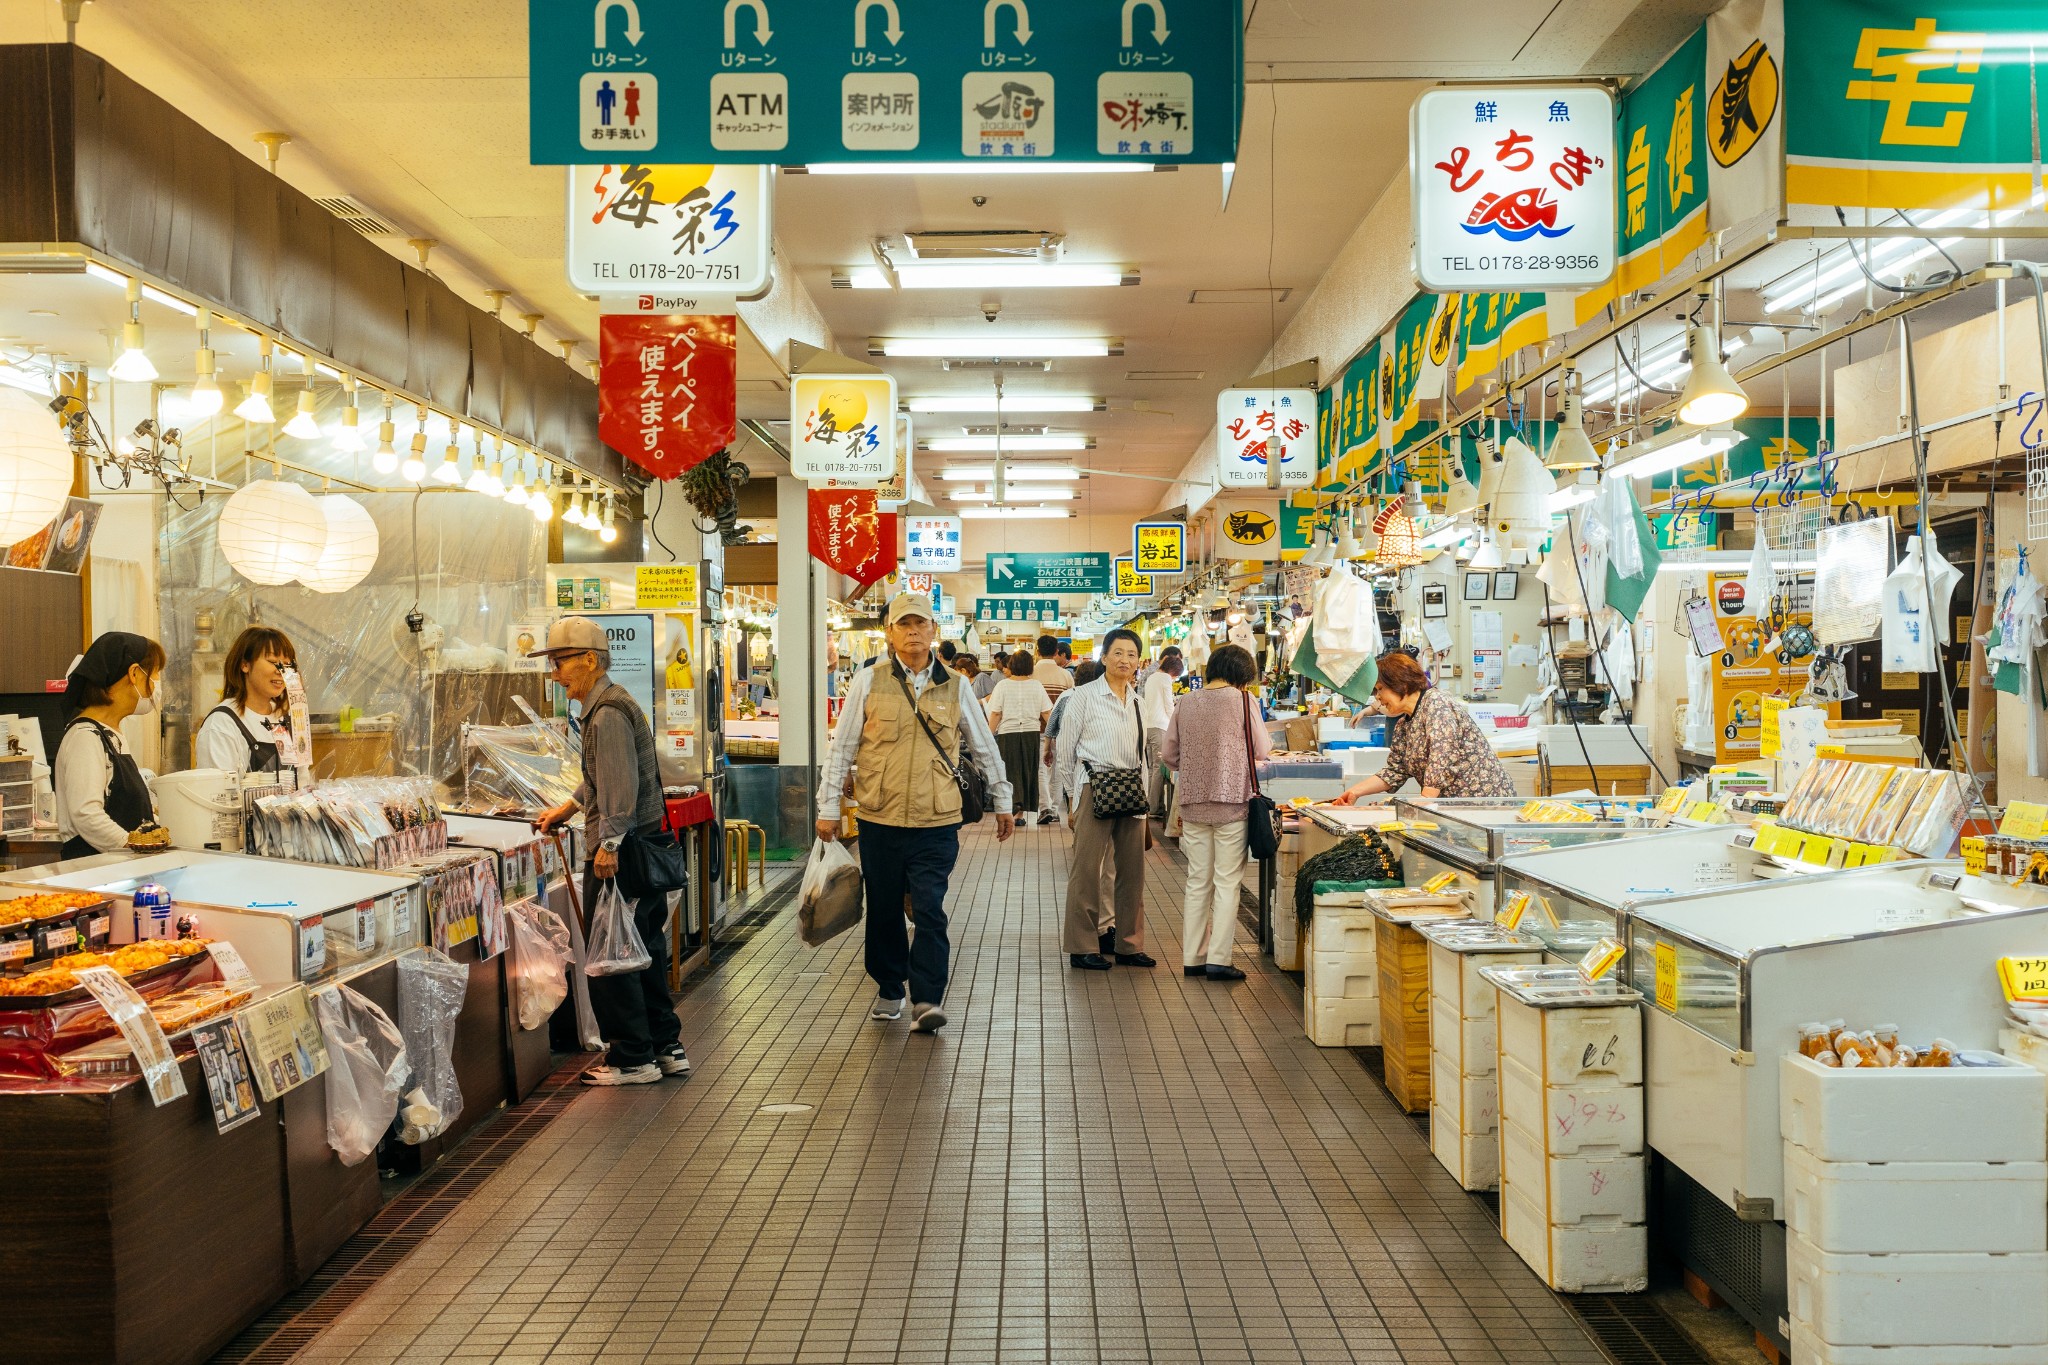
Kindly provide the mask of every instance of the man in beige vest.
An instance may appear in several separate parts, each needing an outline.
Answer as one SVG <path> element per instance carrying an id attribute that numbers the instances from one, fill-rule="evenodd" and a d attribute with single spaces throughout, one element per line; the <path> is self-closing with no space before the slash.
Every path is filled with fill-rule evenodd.
<path id="1" fill-rule="evenodd" d="M 816 827 L 819 839 L 836 840 L 841 820 L 840 795 L 850 770 L 854 774 L 866 905 L 866 968 L 879 987 L 870 1018 L 888 1022 L 901 1018 L 907 979 L 915 1031 L 932 1032 L 943 1026 L 949 952 L 944 898 L 957 855 L 962 802 L 954 771 L 964 748 L 985 775 L 999 842 L 1013 834 L 1012 793 L 994 737 L 973 690 L 934 654 L 935 612 L 925 594 L 901 593 L 891 600 L 884 619 L 888 655 L 853 674 L 821 777 Z M 901 911 L 907 896 L 916 933 L 912 944 Z"/>

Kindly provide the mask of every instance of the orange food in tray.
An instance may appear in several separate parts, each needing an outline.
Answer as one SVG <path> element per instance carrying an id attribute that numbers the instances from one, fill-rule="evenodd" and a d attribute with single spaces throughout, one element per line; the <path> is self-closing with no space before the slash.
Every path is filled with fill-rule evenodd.
<path id="1" fill-rule="evenodd" d="M 44 918 L 106 902 L 109 897 L 98 892 L 52 892 L 37 893 L 0 901 L 0 927 Z"/>

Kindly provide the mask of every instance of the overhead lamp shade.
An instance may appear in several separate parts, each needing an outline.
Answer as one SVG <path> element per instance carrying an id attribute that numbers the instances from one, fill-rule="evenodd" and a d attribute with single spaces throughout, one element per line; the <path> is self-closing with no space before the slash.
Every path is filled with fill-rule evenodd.
<path id="1" fill-rule="evenodd" d="M 1561 401 L 1559 427 L 1544 463 L 1553 472 L 1566 472 L 1599 467 L 1600 459 L 1583 428 L 1582 397 L 1575 389 L 1568 389 Z"/>
<path id="2" fill-rule="evenodd" d="M 1477 507 L 1479 502 L 1478 491 L 1465 477 L 1462 458 L 1453 445 L 1446 455 L 1449 472 L 1444 511 L 1453 516 L 1472 511 Z"/>
<path id="3" fill-rule="evenodd" d="M 312 571 L 324 553 L 328 532 L 327 518 L 316 498 L 301 486 L 278 480 L 261 480 L 245 485 L 230 497 L 219 518 L 218 537 L 222 554 L 236 571 L 258 585 L 281 585 Z"/>
<path id="4" fill-rule="evenodd" d="M 380 550 L 380 536 L 375 522 L 361 504 L 344 495 L 328 494 L 315 499 L 326 521 L 326 543 L 316 564 L 298 578 L 307 588 L 320 593 L 339 593 L 353 588 L 363 581 L 375 566 Z"/>
<path id="5" fill-rule="evenodd" d="M 0 543 L 14 544 L 48 525 L 61 511 L 73 485 L 75 460 L 57 422 L 43 404 L 17 389 L 0 388 Z"/>
<path id="6" fill-rule="evenodd" d="M 1504 567 L 1504 560 L 1498 544 L 1490 534 L 1482 534 L 1479 545 L 1470 562 L 1472 569 L 1496 569 Z"/>
<path id="7" fill-rule="evenodd" d="M 1726 424 L 1741 416 L 1750 405 L 1746 393 L 1727 371 L 1712 329 L 1697 325 L 1690 330 L 1692 367 L 1683 389 L 1679 414 L 1681 421 L 1693 426 L 1712 426 Z"/>
<path id="8" fill-rule="evenodd" d="M 1555 490 L 1554 479 L 1527 444 L 1513 438 L 1505 444 L 1500 484 L 1488 509 L 1488 524 L 1496 540 L 1508 549 L 1534 549 L 1548 536 L 1550 527 L 1549 499 Z"/>
<path id="9" fill-rule="evenodd" d="M 1373 520 L 1373 528 L 1379 537 L 1373 558 L 1376 563 L 1391 568 L 1404 568 L 1421 563 L 1426 557 L 1421 545 L 1420 527 L 1399 502 L 1389 502 Z"/>
<path id="10" fill-rule="evenodd" d="M 1481 475 L 1477 491 L 1477 503 L 1481 508 L 1490 507 L 1498 487 L 1503 465 L 1500 447 L 1490 438 L 1482 438 L 1479 442 L 1479 455 Z M 1518 438 L 1510 437 L 1510 443 L 1518 443 Z"/>

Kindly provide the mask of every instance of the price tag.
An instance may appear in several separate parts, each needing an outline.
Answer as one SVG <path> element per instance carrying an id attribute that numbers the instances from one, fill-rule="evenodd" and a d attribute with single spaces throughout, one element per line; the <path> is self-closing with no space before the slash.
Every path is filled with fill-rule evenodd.
<path id="1" fill-rule="evenodd" d="M 1423 885 L 1423 890 L 1432 894 L 1440 892 L 1455 882 L 1456 874 L 1450 871 L 1445 871 L 1427 880 Z"/>
<path id="2" fill-rule="evenodd" d="M 359 954 L 366 954 L 375 951 L 377 936 L 376 899 L 360 901 L 355 908 L 353 928 L 354 934 L 354 949 Z"/>
<path id="3" fill-rule="evenodd" d="M 1997 966 L 2001 986 L 2007 1001 L 2048 999 L 2048 957 L 2025 957 L 2007 956 L 1999 959 Z"/>
<path id="4" fill-rule="evenodd" d="M 1548 922 L 1552 930 L 1561 929 L 1561 922 L 1553 907 L 1546 897 L 1540 894 L 1535 894 L 1532 901 L 1540 910 Z"/>
<path id="5" fill-rule="evenodd" d="M 1666 788 L 1655 805 L 1658 810 L 1675 813 L 1686 803 L 1687 788 L 1674 786 Z"/>
<path id="6" fill-rule="evenodd" d="M 161 1025 L 138 992 L 110 967 L 86 967 L 76 973 L 79 982 L 108 1013 L 130 1049 L 146 1081 L 153 1103 L 159 1107 L 188 1093 L 180 1070 Z"/>
<path id="7" fill-rule="evenodd" d="M 1516 891 L 1496 910 L 1495 923 L 1510 932 L 1516 930 L 1527 908 L 1531 898 L 1531 893 L 1527 891 Z"/>
<path id="8" fill-rule="evenodd" d="M 207 945 L 207 951 L 214 960 L 226 985 L 236 988 L 255 984 L 253 974 L 235 946 L 225 941 L 217 940 Z"/>
<path id="9" fill-rule="evenodd" d="M 8 964 L 18 961 L 25 961 L 32 957 L 35 947 L 30 939 L 24 938 L 0 942 L 0 965 Z"/>
<path id="10" fill-rule="evenodd" d="M 2031 840 L 2042 838 L 2044 822 L 2048 822 L 2048 806 L 2030 802 L 2013 802 L 2007 806 L 1998 830 L 1999 835 Z"/>
<path id="11" fill-rule="evenodd" d="M 79 936 L 75 923 L 37 930 L 36 934 L 41 944 L 40 952 L 46 957 L 73 950 L 78 946 Z"/>
<path id="12" fill-rule="evenodd" d="M 1625 955 L 1625 947 L 1612 937 L 1602 937 L 1585 955 L 1578 964 L 1579 973 L 1590 983 L 1602 980 Z"/>
<path id="13" fill-rule="evenodd" d="M 1678 963 L 1676 946 L 1659 941 L 1654 947 L 1654 989 L 1655 1001 L 1658 1007 L 1674 1013 L 1677 1008 Z"/>

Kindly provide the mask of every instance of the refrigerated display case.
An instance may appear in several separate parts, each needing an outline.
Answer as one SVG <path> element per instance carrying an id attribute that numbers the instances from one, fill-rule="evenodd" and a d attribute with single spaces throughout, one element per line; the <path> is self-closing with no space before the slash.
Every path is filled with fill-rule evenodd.
<path id="1" fill-rule="evenodd" d="M 1608 800 L 1601 803 L 1606 813 L 1589 821 L 1552 824 L 1523 819 L 1523 801 L 1492 798 L 1431 798 L 1394 796 L 1395 820 L 1409 827 L 1389 832 L 1402 845 L 1404 881 L 1418 886 L 1443 873 L 1451 873 L 1458 889 L 1468 894 L 1473 915 L 1490 918 L 1496 906 L 1496 873 L 1501 859 L 1512 854 L 1654 833 L 1654 829 L 1627 826 L 1626 815 L 1649 805 L 1647 801 Z"/>

